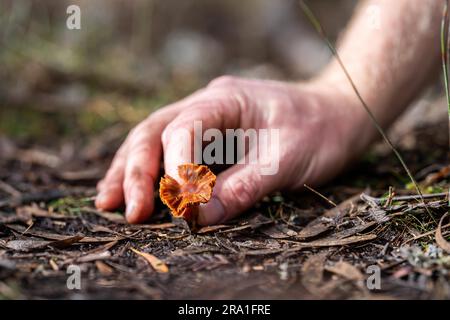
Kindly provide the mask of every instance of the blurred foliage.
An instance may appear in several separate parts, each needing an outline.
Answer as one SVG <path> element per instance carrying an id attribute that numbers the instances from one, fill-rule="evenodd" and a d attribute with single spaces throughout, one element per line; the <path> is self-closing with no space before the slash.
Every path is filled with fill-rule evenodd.
<path id="1" fill-rule="evenodd" d="M 155 0 L 151 1 L 97 0 L 58 1 L 54 0 L 0 0 L 0 134 L 36 141 L 47 141 L 56 135 L 82 136 L 96 133 L 113 124 L 122 123 L 128 128 L 142 119 L 153 110 L 188 94 L 221 74 L 232 74 L 250 77 L 278 79 L 302 79 L 310 76 L 319 70 L 330 57 L 323 43 L 316 37 L 295 1 L 248 0 L 244 2 L 235 0 L 218 1 L 196 0 L 179 1 Z M 328 1 L 321 0 L 311 2 L 333 37 L 337 36 L 351 14 L 355 0 Z M 81 7 L 81 30 L 67 30 L 66 25 L 66 7 L 75 3 Z"/>

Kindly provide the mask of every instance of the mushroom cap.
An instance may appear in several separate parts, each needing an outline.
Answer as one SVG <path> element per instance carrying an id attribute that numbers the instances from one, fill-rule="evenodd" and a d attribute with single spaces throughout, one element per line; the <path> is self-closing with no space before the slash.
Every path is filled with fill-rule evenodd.
<path id="1" fill-rule="evenodd" d="M 209 201 L 211 197 L 213 188 L 215 184 L 216 177 L 207 166 L 189 163 L 187 164 L 178 165 L 178 174 L 181 180 L 181 184 L 176 180 L 167 174 L 161 179 L 159 192 L 162 202 L 169 207 L 173 216 L 177 217 L 181 217 L 188 221 L 195 219 L 198 211 L 198 207 L 200 203 L 205 203 Z"/>

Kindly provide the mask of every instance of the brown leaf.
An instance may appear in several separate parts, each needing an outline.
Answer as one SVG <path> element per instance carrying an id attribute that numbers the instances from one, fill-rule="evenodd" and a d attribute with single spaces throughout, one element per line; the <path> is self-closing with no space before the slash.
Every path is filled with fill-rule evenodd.
<path id="1" fill-rule="evenodd" d="M 68 247 L 75 243 L 80 242 L 84 237 L 80 235 L 76 235 L 78 236 L 73 236 L 67 237 L 63 239 L 50 242 L 48 245 L 52 247 L 60 249 Z"/>
<path id="2" fill-rule="evenodd" d="M 158 272 L 165 273 L 169 272 L 169 270 L 166 264 L 162 261 L 153 255 L 152 254 L 139 251 L 133 248 L 130 248 L 133 252 L 139 255 L 145 259 L 153 268 L 155 270 Z"/>
<path id="3" fill-rule="evenodd" d="M 111 252 L 109 251 L 102 251 L 104 252 L 100 252 L 87 254 L 83 256 L 76 259 L 76 262 L 82 263 L 109 259 L 111 256 Z"/>
<path id="4" fill-rule="evenodd" d="M 69 237 L 65 236 L 64 238 L 54 241 L 36 240 L 32 239 L 26 240 L 12 240 L 7 242 L 6 245 L 7 248 L 18 251 L 27 251 L 46 248 L 48 246 L 61 249 L 69 246 L 79 241 L 84 237 L 80 236 L 71 236 Z"/>
<path id="5" fill-rule="evenodd" d="M 377 222 L 375 221 L 370 221 L 372 222 L 363 223 L 359 225 L 354 226 L 354 227 L 337 232 L 333 234 L 334 237 L 340 239 L 348 237 L 366 230 L 367 229 L 377 224 Z"/>
<path id="6" fill-rule="evenodd" d="M 355 281 L 362 280 L 364 279 L 364 275 L 355 267 L 349 263 L 344 261 L 340 261 L 333 265 L 334 266 L 329 266 L 325 267 L 326 270 L 341 276 L 349 280 Z"/>
<path id="7" fill-rule="evenodd" d="M 119 242 L 117 241 L 114 241 L 110 242 L 95 248 L 84 253 L 88 254 L 95 253 L 99 253 L 101 252 L 110 250 L 113 247 Z"/>
<path id="8" fill-rule="evenodd" d="M 54 271 L 59 271 L 59 267 L 57 263 L 52 259 L 51 260 L 50 258 L 49 263 L 51 267 Z"/>
<path id="9" fill-rule="evenodd" d="M 166 222 L 168 223 L 152 224 L 138 224 L 130 226 L 127 226 L 127 229 L 136 230 L 140 230 L 144 229 L 149 230 L 156 230 L 172 228 L 177 226 L 176 224 L 171 222 Z"/>
<path id="10" fill-rule="evenodd" d="M 450 165 L 449 165 L 445 167 L 444 167 L 439 171 L 435 173 L 429 174 L 426 178 L 424 182 L 424 186 L 429 186 L 436 182 L 449 176 L 450 174 Z"/>
<path id="11" fill-rule="evenodd" d="M 323 278 L 323 274 L 324 266 L 327 256 L 327 252 L 321 252 L 321 253 L 310 255 L 304 263 L 302 267 L 302 271 L 301 272 L 302 276 L 301 281 L 304 286 L 313 294 L 317 291 L 318 287 L 321 283 Z"/>
<path id="12" fill-rule="evenodd" d="M 31 215 L 35 217 L 44 217 L 58 219 L 74 219 L 74 217 L 45 210 L 38 207 L 38 206 L 34 204 L 30 206 L 26 206 L 18 207 L 16 210 L 17 214 L 26 213 Z"/>
<path id="13" fill-rule="evenodd" d="M 442 224 L 444 219 L 448 216 L 448 212 L 447 211 L 442 217 L 436 230 L 435 239 L 436 237 L 436 243 L 445 251 L 450 254 L 450 243 L 443 237 L 442 232 Z"/>
<path id="14" fill-rule="evenodd" d="M 10 249 L 18 251 L 29 251 L 35 249 L 41 249 L 46 247 L 51 241 L 37 240 L 12 240 L 7 242 L 5 246 Z"/>
<path id="15" fill-rule="evenodd" d="M 273 223 L 274 221 L 259 213 L 257 213 L 257 214 L 253 216 L 243 224 L 239 226 L 233 228 L 220 231 L 217 232 L 220 233 L 226 233 L 240 231 L 247 229 L 251 229 L 255 230 L 261 227 L 262 226 Z"/>
<path id="16" fill-rule="evenodd" d="M 303 250 L 305 248 L 326 247 L 337 246 L 341 246 L 372 240 L 378 237 L 374 234 L 368 234 L 366 235 L 354 236 L 342 239 L 328 238 L 318 240 L 309 242 L 299 242 L 294 246 L 288 249 L 277 248 L 275 249 L 261 249 L 244 252 L 245 255 L 264 255 L 277 253 L 282 252 L 294 252 Z"/>
<path id="17" fill-rule="evenodd" d="M 360 193 L 357 194 L 340 203 L 335 207 L 326 211 L 323 215 L 323 216 L 333 218 L 340 216 L 341 217 L 345 216 L 348 212 L 352 205 L 360 200 Z"/>
<path id="18" fill-rule="evenodd" d="M 334 226 L 329 222 L 328 222 L 321 217 L 314 220 L 307 225 L 298 233 L 297 238 L 301 239 L 305 239 L 312 238 L 321 234 L 329 230 Z"/>
<path id="19" fill-rule="evenodd" d="M 212 226 L 206 226 L 199 229 L 196 233 L 201 234 L 209 233 L 212 232 L 226 228 L 228 228 L 231 226 L 227 225 L 214 225 Z"/>
<path id="20" fill-rule="evenodd" d="M 103 262 L 101 261 L 96 261 L 95 264 L 97 268 L 102 275 L 111 275 L 113 273 L 113 269 L 109 266 Z"/>
<path id="21" fill-rule="evenodd" d="M 337 246 L 341 246 L 356 243 L 375 239 L 377 235 L 373 234 L 368 234 L 366 235 L 354 236 L 342 239 L 337 239 L 333 237 L 318 240 L 306 243 L 300 243 L 301 246 L 306 247 L 320 247 Z"/>
<path id="22" fill-rule="evenodd" d="M 24 227 L 20 225 L 11 224 L 7 224 L 6 227 L 20 233 L 25 234 L 31 235 L 37 237 L 52 240 L 65 240 L 69 236 L 53 233 L 37 230 L 28 230 Z M 84 236 L 79 242 L 86 243 L 98 243 L 105 242 L 118 241 L 126 238 L 121 236 L 107 237 L 96 237 Z"/>
<path id="23" fill-rule="evenodd" d="M 297 235 L 296 231 L 290 229 L 284 225 L 273 225 L 271 226 L 265 227 L 260 230 L 260 232 L 274 239 L 284 239 L 292 237 Z"/>

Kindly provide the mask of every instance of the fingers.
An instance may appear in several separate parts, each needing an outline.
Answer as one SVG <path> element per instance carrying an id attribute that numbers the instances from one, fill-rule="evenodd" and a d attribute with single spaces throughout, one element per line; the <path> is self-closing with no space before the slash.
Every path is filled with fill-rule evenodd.
<path id="1" fill-rule="evenodd" d="M 201 154 L 195 156 L 195 152 L 202 152 L 202 138 L 195 135 L 199 134 L 202 135 L 204 131 L 208 129 L 222 131 L 228 128 L 234 128 L 239 127 L 241 111 L 241 100 L 233 96 L 227 96 L 223 91 L 217 90 L 210 90 L 199 95 L 194 99 L 190 101 L 190 107 L 177 116 L 166 128 L 162 135 L 162 141 L 164 153 L 164 158 L 165 172 L 178 180 L 177 167 L 185 163 L 200 162 Z"/>
<path id="2" fill-rule="evenodd" d="M 124 176 L 123 187 L 125 199 L 127 205 L 126 212 L 126 217 L 129 223 L 137 223 L 143 221 L 148 218 L 153 210 L 153 199 L 154 183 L 158 174 L 161 151 L 159 132 L 151 129 L 152 123 L 148 122 L 136 128 L 129 142 L 127 162 L 124 171 Z"/>
<path id="3" fill-rule="evenodd" d="M 98 194 L 96 198 L 95 204 L 98 209 L 107 210 L 111 210 L 116 208 L 122 205 L 124 201 L 123 188 L 124 171 L 126 160 L 126 152 L 127 146 L 125 143 L 119 150 L 116 154 L 108 171 L 104 179 L 97 184 Z"/>
<path id="4" fill-rule="evenodd" d="M 180 103 L 176 103 L 154 113 L 135 128 L 128 136 L 126 140 L 117 153 L 104 179 L 98 184 L 97 188 L 99 193 L 96 200 L 96 204 L 97 208 L 105 210 L 111 210 L 116 208 L 126 202 L 127 206 L 127 220 L 131 223 L 136 223 L 144 221 L 151 213 L 153 209 L 153 183 L 158 174 L 161 155 L 161 146 L 160 137 L 163 129 L 176 115 L 181 107 Z"/>
<path id="5" fill-rule="evenodd" d="M 178 112 L 181 107 L 179 104 L 174 104 L 153 115 L 137 126 L 129 136 L 127 144 L 127 157 L 125 165 L 123 169 L 124 174 L 123 183 L 123 191 L 126 204 L 126 217 L 128 222 L 133 223 L 139 223 L 144 221 L 149 218 L 154 208 L 154 186 L 155 180 L 158 176 L 162 150 L 161 143 L 161 134 L 163 129 Z"/>
<path id="6" fill-rule="evenodd" d="M 261 175 L 261 168 L 258 164 L 238 165 L 233 166 L 220 174 L 218 176 L 211 200 L 207 203 L 200 206 L 198 221 L 200 225 L 211 225 L 221 223 L 234 217 L 241 213 L 250 207 L 264 196 L 277 188 L 278 183 L 278 179 L 276 175 Z"/>
<path id="7" fill-rule="evenodd" d="M 228 128 L 235 128 L 239 126 L 242 106 L 244 100 L 242 96 L 229 95 L 229 91 L 223 89 L 223 85 L 218 87 L 200 91 L 193 95 L 153 114 L 139 125 L 132 131 L 116 156 L 106 176 L 98 185 L 99 194 L 96 200 L 96 206 L 101 209 L 111 210 L 126 202 L 126 217 L 129 223 L 138 223 L 147 219 L 153 210 L 154 206 L 153 194 L 154 190 L 154 184 L 159 172 L 159 165 L 163 147 L 166 172 L 176 178 L 178 165 L 189 162 L 194 162 L 194 122 L 201 123 L 201 132 L 212 127 L 221 130 Z"/>

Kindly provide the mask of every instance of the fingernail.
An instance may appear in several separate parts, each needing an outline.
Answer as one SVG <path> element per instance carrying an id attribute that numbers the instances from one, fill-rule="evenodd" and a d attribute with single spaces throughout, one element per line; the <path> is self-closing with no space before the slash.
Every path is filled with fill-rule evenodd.
<path id="1" fill-rule="evenodd" d="M 137 206 L 135 201 L 132 200 L 131 202 L 127 204 L 126 211 L 126 217 L 129 218 L 133 215 Z"/>
<path id="2" fill-rule="evenodd" d="M 208 203 L 200 205 L 199 212 L 198 223 L 205 226 L 207 225 L 211 225 L 219 223 L 225 218 L 225 211 L 223 206 L 219 199 L 213 196 Z"/>

